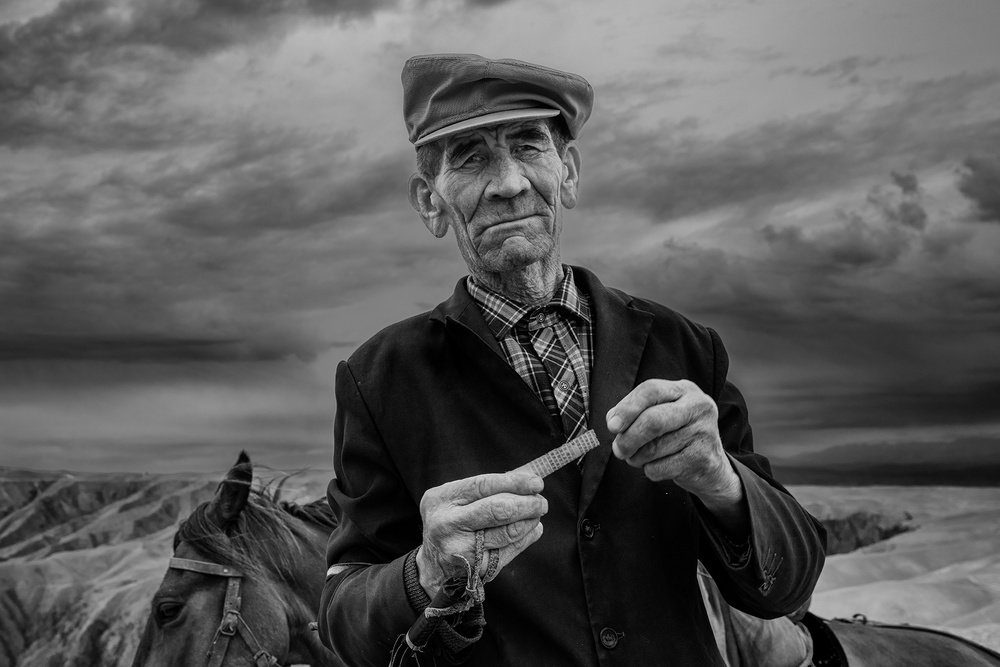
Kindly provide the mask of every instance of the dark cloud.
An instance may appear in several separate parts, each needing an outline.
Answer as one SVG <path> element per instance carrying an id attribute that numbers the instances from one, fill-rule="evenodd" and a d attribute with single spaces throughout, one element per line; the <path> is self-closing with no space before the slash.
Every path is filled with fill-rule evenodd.
<path id="1" fill-rule="evenodd" d="M 659 46 L 655 51 L 656 55 L 670 60 L 678 58 L 705 59 L 713 59 L 721 50 L 723 46 L 723 40 L 706 34 L 701 28 L 679 38 L 671 43 Z"/>
<path id="2" fill-rule="evenodd" d="M 878 187 L 872 189 L 868 196 L 868 202 L 885 220 L 899 223 L 907 227 L 918 230 L 926 229 L 927 215 L 922 205 L 917 177 L 913 174 L 900 174 L 893 171 L 892 178 L 894 183 L 901 191 L 901 196 L 897 197 L 894 193 L 884 188 Z"/>
<path id="3" fill-rule="evenodd" d="M 1000 395 L 1000 373 L 991 378 L 957 383 L 935 381 L 929 377 L 917 382 L 911 377 L 880 377 L 870 369 L 853 368 L 855 380 L 834 387 L 800 386 L 796 392 L 783 398 L 781 405 L 788 415 L 794 415 L 794 424 L 784 419 L 785 424 L 804 429 L 898 428 L 936 426 L 956 427 L 992 423 L 996 418 L 995 396 Z"/>
<path id="4" fill-rule="evenodd" d="M 34 334 L 29 336 L 13 337 L 0 335 L 0 362 L 19 360 L 53 360 L 106 361 L 126 363 L 143 362 L 215 362 L 282 361 L 292 358 L 310 362 L 320 350 L 313 341 L 295 341 L 286 336 L 280 340 L 173 339 L 162 337 L 124 336 L 116 338 L 104 338 L 89 336 L 56 336 L 41 334 Z"/>
<path id="5" fill-rule="evenodd" d="M 887 267 L 896 262 L 918 239 L 916 232 L 924 230 L 927 222 L 927 214 L 921 205 L 917 177 L 912 174 L 899 174 L 893 171 L 892 180 L 902 193 L 897 193 L 883 186 L 875 186 L 869 191 L 864 207 L 837 211 L 835 223 L 811 231 L 800 227 L 776 227 L 764 224 L 760 234 L 783 261 L 796 265 L 806 264 L 823 272 L 842 271 L 855 271 L 864 267 Z"/>
<path id="6" fill-rule="evenodd" d="M 806 199 L 849 184 L 860 176 L 874 177 L 901 162 L 930 165 L 958 159 L 978 146 L 1000 144 L 1000 117 L 965 114 L 978 93 L 994 89 L 1000 82 L 1000 72 L 977 76 L 964 75 L 910 85 L 892 102 L 868 111 L 850 108 L 774 121 L 718 139 L 702 136 L 697 120 L 683 119 L 653 128 L 635 128 L 628 113 L 594 117 L 582 141 L 585 163 L 581 190 L 584 204 L 605 206 L 625 216 L 635 211 L 659 222 L 728 205 L 765 206 L 791 198 Z M 900 215 L 912 226 L 921 227 L 921 213 L 908 202 Z M 909 175 L 900 175 L 906 183 L 896 183 L 905 191 Z M 920 194 L 903 192 L 908 197 Z"/>
<path id="7" fill-rule="evenodd" d="M 142 2 L 121 6 L 113 0 L 63 0 L 51 12 L 24 22 L 0 25 L 0 145 L 20 147 L 41 143 L 85 147 L 142 149 L 165 144 L 177 145 L 185 139 L 196 142 L 204 135 L 195 115 L 164 111 L 165 84 L 191 67 L 191 61 L 239 45 L 253 45 L 281 36 L 297 22 L 314 17 L 341 20 L 367 16 L 396 2 L 392 0 L 279 0 L 271 3 L 246 0 L 180 0 L 176 2 Z"/>
<path id="8" fill-rule="evenodd" d="M 238 237 L 243 240 L 269 232 L 285 232 L 322 225 L 331 225 L 347 217 L 375 213 L 389 205 L 399 205 L 405 201 L 405 184 L 413 168 L 413 157 L 407 150 L 381 157 L 350 159 L 345 155 L 352 145 L 280 131 L 263 131 L 256 128 L 244 128 L 217 148 L 209 158 L 190 166 L 177 159 L 171 165 L 146 174 L 135 174 L 123 167 L 110 172 L 98 187 L 116 191 L 117 199 L 128 199 L 132 192 L 149 201 L 162 202 L 162 206 L 153 215 L 154 219 L 197 235 Z"/>
<path id="9" fill-rule="evenodd" d="M 839 81 L 851 83 L 856 83 L 860 81 L 860 73 L 883 63 L 887 60 L 881 57 L 871 57 L 849 56 L 815 68 L 790 67 L 777 70 L 772 75 L 797 75 L 811 77 L 831 78 L 835 81 Z"/>
<path id="10" fill-rule="evenodd" d="M 841 157 L 831 152 L 846 141 L 835 126 L 821 120 L 793 126 L 770 124 L 719 142 L 710 142 L 681 127 L 631 134 L 627 128 L 611 129 L 598 139 L 599 143 L 583 156 L 586 160 L 582 196 L 611 208 L 637 209 L 660 221 L 737 202 L 748 203 L 757 196 L 800 189 L 826 183 L 829 164 Z"/>
<path id="11" fill-rule="evenodd" d="M 983 221 L 1000 222 L 1000 157 L 973 156 L 968 158 L 963 162 L 964 170 L 960 175 L 958 183 L 959 190 L 975 204 L 978 218 Z"/>
<path id="12" fill-rule="evenodd" d="M 861 267 L 890 265 L 896 261 L 909 244 L 911 239 L 894 227 L 873 226 L 858 213 L 845 213 L 840 216 L 844 223 L 810 236 L 799 227 L 778 228 L 766 226 L 762 229 L 762 237 L 780 252 L 798 265 L 807 264 L 824 267 L 830 270 L 854 270 Z"/>
<path id="13" fill-rule="evenodd" d="M 915 174 L 910 174 L 900 173 L 893 171 L 891 175 L 893 182 L 901 189 L 903 193 L 909 195 L 916 194 L 919 190 L 919 183 Z"/>
<path id="14" fill-rule="evenodd" d="M 873 234 L 874 248 L 856 239 L 871 234 L 857 230 L 858 217 L 819 233 L 791 232 L 765 228 L 760 234 L 767 247 L 748 254 L 673 240 L 646 257 L 609 271 L 609 279 L 669 305 L 703 322 L 748 336 L 746 346 L 739 349 L 753 359 L 774 354 L 781 358 L 791 347 L 799 346 L 813 364 L 854 366 L 860 363 L 901 372 L 911 363 L 907 350 L 912 345 L 918 358 L 940 346 L 929 368 L 945 369 L 952 360 L 946 351 L 960 340 L 970 341 L 966 348 L 957 345 L 955 354 L 965 355 L 948 373 L 951 378 L 979 369 L 1000 375 L 1000 354 L 984 351 L 1000 344 L 1000 277 L 935 257 L 925 258 L 920 274 L 904 273 L 893 259 L 901 257 L 905 250 L 893 247 L 883 251 L 886 241 Z M 757 344 L 761 336 L 772 342 Z"/>
<path id="15" fill-rule="evenodd" d="M 436 256 L 413 241 L 419 225 L 406 214 L 405 182 L 414 165 L 409 150 L 384 156 L 356 154 L 353 138 L 320 139 L 310 134 L 236 126 L 194 155 L 181 151 L 139 162 L 126 157 L 116 165 L 83 179 L 64 176 L 56 169 L 50 179 L 0 195 L 0 344 L 6 358 L 142 359 L 239 361 L 311 357 L 327 347 L 325 332 L 310 323 L 310 314 L 340 305 L 365 290 Z"/>
<path id="16" fill-rule="evenodd" d="M 731 355 L 733 378 L 747 395 L 761 444 L 787 441 L 789 432 L 818 433 L 826 430 L 907 429 L 930 427 L 984 428 L 996 422 L 995 396 L 1000 389 L 1000 280 L 930 259 L 924 275 L 897 275 L 900 251 L 893 249 L 879 255 L 884 239 L 868 246 L 849 235 L 860 234 L 851 220 L 839 234 L 807 240 L 802 233 L 790 233 L 771 243 L 770 252 L 754 257 L 678 242 L 668 243 L 655 258 L 631 263 L 620 282 L 627 288 L 671 306 L 720 332 Z"/>
<path id="17" fill-rule="evenodd" d="M 734 376 L 748 395 L 763 441 L 782 441 L 792 431 L 816 433 L 825 430 L 902 429 L 935 426 L 985 427 L 996 420 L 995 397 L 1000 389 L 1000 274 L 981 260 L 968 225 L 924 209 L 924 193 L 916 174 L 891 172 L 891 184 L 874 185 L 855 206 L 843 207 L 825 218 L 809 217 L 799 224 L 761 223 L 742 243 L 717 248 L 697 242 L 695 236 L 675 237 L 624 266 L 605 265 L 608 281 L 657 300 L 721 331 L 732 356 Z M 755 220 L 768 221 L 771 209 L 754 212 Z"/>
<path id="18" fill-rule="evenodd" d="M 91 54 L 109 55 L 117 49 L 131 47 L 159 47 L 180 54 L 202 56 L 240 44 L 253 43 L 288 27 L 287 20 L 315 17 L 324 17 L 342 20 L 369 16 L 382 9 L 395 5 L 397 0 L 279 0 L 263 3 L 252 0 L 181 0 L 174 2 L 139 2 L 123 7 L 113 0 L 63 0 L 50 13 L 23 22 L 0 26 L 0 54 L 6 56 L 5 74 L 25 78 L 25 65 L 37 65 L 36 71 L 49 72 L 48 81 L 63 82 L 62 75 L 72 74 L 74 79 L 85 72 L 73 70 L 73 57 Z"/>

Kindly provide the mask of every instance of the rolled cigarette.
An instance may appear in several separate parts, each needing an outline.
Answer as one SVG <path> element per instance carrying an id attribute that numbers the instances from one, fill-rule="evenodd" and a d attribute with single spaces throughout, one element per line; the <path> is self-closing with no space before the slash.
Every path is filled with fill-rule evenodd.
<path id="1" fill-rule="evenodd" d="M 579 458 L 600 444 L 594 430 L 590 429 L 579 436 L 535 459 L 517 468 L 511 472 L 532 472 L 543 478 Z"/>

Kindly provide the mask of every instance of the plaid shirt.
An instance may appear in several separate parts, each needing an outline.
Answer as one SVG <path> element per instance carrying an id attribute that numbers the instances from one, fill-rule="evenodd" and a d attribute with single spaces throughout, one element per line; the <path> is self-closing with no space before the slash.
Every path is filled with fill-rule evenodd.
<path id="1" fill-rule="evenodd" d="M 557 421 L 562 421 L 559 403 L 565 401 L 565 393 L 573 391 L 571 380 L 578 382 L 585 410 L 589 410 L 589 379 L 593 361 L 592 324 L 588 297 L 579 291 L 573 280 L 572 269 L 564 265 L 565 275 L 550 302 L 542 307 L 529 308 L 477 284 L 470 276 L 467 280 L 468 291 L 479 306 L 489 327 L 503 350 L 509 364 L 532 389 Z M 532 330 L 552 325 L 555 337 L 565 351 L 569 368 L 563 368 L 554 379 L 546 369 L 531 341 Z M 567 438 L 574 437 L 586 427 L 586 418 L 576 432 L 565 434 Z M 528 326 L 516 326 L 526 318 Z"/>

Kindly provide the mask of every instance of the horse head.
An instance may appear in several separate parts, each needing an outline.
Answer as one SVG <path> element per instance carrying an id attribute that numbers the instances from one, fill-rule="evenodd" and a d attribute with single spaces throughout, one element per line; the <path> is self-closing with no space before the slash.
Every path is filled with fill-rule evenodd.
<path id="1" fill-rule="evenodd" d="M 340 665 L 323 646 L 309 624 L 314 621 L 325 571 L 324 546 L 334 521 L 318 523 L 295 516 L 290 506 L 251 488 L 254 475 L 249 457 L 243 451 L 209 502 L 200 505 L 180 526 L 174 538 L 174 551 L 169 568 L 152 600 L 146 626 L 132 667 L 200 666 L 215 667 L 246 665 L 273 667 L 284 664 L 309 664 L 323 667 Z"/>

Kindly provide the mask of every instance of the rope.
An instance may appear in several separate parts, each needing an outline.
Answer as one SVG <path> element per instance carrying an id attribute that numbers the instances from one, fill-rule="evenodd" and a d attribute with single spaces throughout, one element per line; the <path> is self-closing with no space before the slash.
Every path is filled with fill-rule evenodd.
<path id="1" fill-rule="evenodd" d="M 483 529 L 475 532 L 475 541 L 474 562 L 470 563 L 462 554 L 453 554 L 453 558 L 461 559 L 465 564 L 467 576 L 465 594 L 459 602 L 444 608 L 437 608 L 429 606 L 424 610 L 424 615 L 428 618 L 438 618 L 467 611 L 478 603 L 482 603 L 485 599 L 485 593 L 484 584 L 495 576 L 499 558 L 495 550 L 491 550 L 487 570 L 486 578 L 479 575 L 485 549 L 485 537 Z"/>

